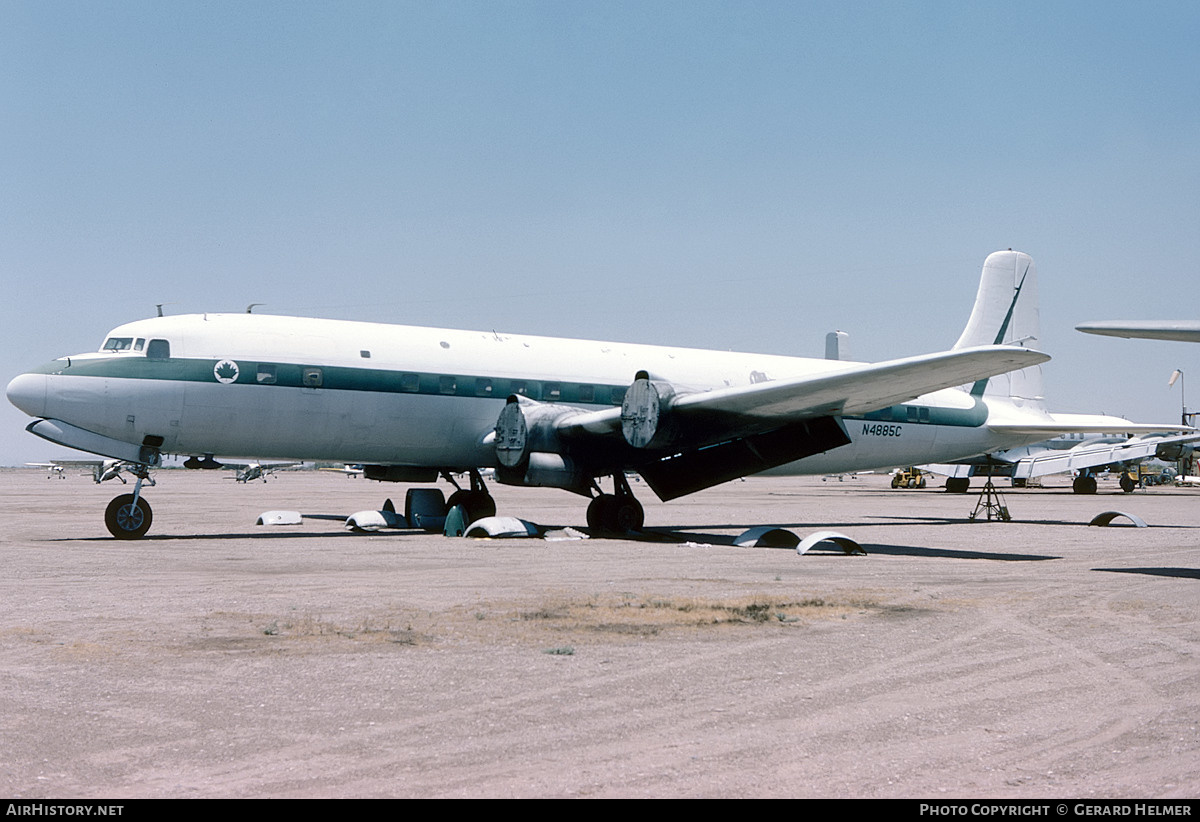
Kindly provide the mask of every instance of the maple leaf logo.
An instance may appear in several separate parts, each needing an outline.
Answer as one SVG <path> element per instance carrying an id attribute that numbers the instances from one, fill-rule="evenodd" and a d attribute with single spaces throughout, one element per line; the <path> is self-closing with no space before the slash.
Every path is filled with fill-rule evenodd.
<path id="1" fill-rule="evenodd" d="M 235 382 L 239 374 L 239 369 L 236 363 L 230 360 L 223 360 L 214 367 L 214 376 L 219 382 L 226 383 L 230 383 Z"/>

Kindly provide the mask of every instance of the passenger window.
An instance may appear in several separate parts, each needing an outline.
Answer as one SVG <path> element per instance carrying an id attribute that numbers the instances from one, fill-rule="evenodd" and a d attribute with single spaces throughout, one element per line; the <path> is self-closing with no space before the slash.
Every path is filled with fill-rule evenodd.
<path id="1" fill-rule="evenodd" d="M 321 368 L 313 367 L 304 367 L 302 375 L 302 384 L 306 387 L 318 388 L 322 386 L 323 382 L 323 373 Z"/>
<path id="2" fill-rule="evenodd" d="M 544 391 L 543 398 L 549 400 L 556 400 L 560 398 L 561 394 L 561 387 L 559 383 L 547 382 L 544 386 Z"/>
<path id="3" fill-rule="evenodd" d="M 457 381 L 455 376 L 449 375 L 442 375 L 439 380 L 439 389 L 441 394 L 455 394 L 457 389 Z"/>
<path id="4" fill-rule="evenodd" d="M 492 380 L 487 378 L 477 378 L 475 392 L 477 396 L 487 397 L 492 395 L 493 389 Z"/>
<path id="5" fill-rule="evenodd" d="M 159 339 L 154 339 L 149 342 L 146 349 L 146 354 L 148 358 L 157 359 L 168 359 L 170 356 L 170 346 L 168 341 Z"/>
<path id="6" fill-rule="evenodd" d="M 420 384 L 419 375 L 410 373 L 401 374 L 400 383 L 401 390 L 405 392 L 415 393 L 419 391 Z"/>
<path id="7" fill-rule="evenodd" d="M 593 385 L 579 385 L 579 401 L 581 402 L 590 403 L 594 401 L 594 394 L 595 390 Z"/>
<path id="8" fill-rule="evenodd" d="M 626 391 L 626 387 L 614 387 L 611 391 L 611 397 L 610 401 L 612 405 L 623 405 Z"/>
<path id="9" fill-rule="evenodd" d="M 257 370 L 257 382 L 260 384 L 275 384 L 277 380 L 276 364 L 260 363 Z"/>

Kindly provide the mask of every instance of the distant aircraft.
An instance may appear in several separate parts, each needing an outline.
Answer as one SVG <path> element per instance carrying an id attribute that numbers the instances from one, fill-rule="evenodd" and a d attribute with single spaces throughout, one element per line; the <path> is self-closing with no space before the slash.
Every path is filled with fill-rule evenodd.
<path id="1" fill-rule="evenodd" d="M 496 513 L 479 468 L 492 468 L 501 484 L 560 487 L 589 498 L 588 526 L 616 534 L 642 528 L 644 513 L 625 476 L 634 470 L 664 502 L 750 474 L 824 474 L 956 460 L 1034 442 L 1066 432 L 1174 430 L 1171 426 L 1138 426 L 1114 417 L 1050 414 L 1042 401 L 1040 364 L 1050 357 L 1032 348 L 1038 337 L 1035 266 L 1028 254 L 1002 250 L 986 259 L 973 312 L 957 343 L 948 351 L 871 364 L 832 360 L 250 314 L 183 315 L 134 321 L 112 330 L 98 352 L 62 358 L 13 379 L 6 388 L 9 401 L 36 419 L 27 429 L 49 441 L 131 462 L 139 479 L 133 491 L 110 502 L 105 523 L 117 538 L 140 538 L 149 528 L 152 511 L 140 493 L 141 481 L 166 453 L 214 456 L 253 453 L 268 458 L 361 463 L 366 477 L 383 481 L 428 482 L 469 471 L 470 486 L 452 493 L 447 506 L 461 505 L 471 520 Z M 604 477 L 611 477 L 611 493 L 600 490 Z"/>
<path id="2" fill-rule="evenodd" d="M 65 467 L 60 463 L 51 462 L 41 463 L 27 462 L 25 466 L 43 468 L 47 469 L 47 478 L 50 479 L 56 477 L 60 479 L 65 479 Z"/>
<path id="3" fill-rule="evenodd" d="M 127 480 L 120 474 L 125 466 L 123 461 L 114 459 L 106 460 L 53 460 L 43 463 L 26 463 L 32 467 L 40 467 L 48 469 L 48 477 L 58 476 L 65 479 L 65 468 L 84 468 L 92 475 L 94 482 L 98 484 L 113 479 L 119 479 L 124 485 Z"/>
<path id="4" fill-rule="evenodd" d="M 343 473 L 348 478 L 355 478 L 363 473 L 363 465 L 344 464 L 342 468 L 328 467 L 321 467 L 319 470 Z"/>
<path id="5" fill-rule="evenodd" d="M 235 470 L 234 478 L 239 484 L 261 479 L 265 484 L 268 476 L 273 475 L 276 471 L 294 467 L 303 463 L 299 462 L 290 462 L 267 464 L 255 463 L 246 464 L 222 463 L 223 468 Z"/>
<path id="6" fill-rule="evenodd" d="M 1023 485 L 1030 479 L 1070 471 L 1077 472 L 1072 484 L 1073 493 L 1094 494 L 1097 489 L 1095 474 L 1106 469 L 1127 468 L 1147 459 L 1178 460 L 1192 453 L 1200 434 L 1154 435 L 1139 437 L 1095 437 L 1084 434 L 1068 434 L 1042 442 L 995 452 L 953 464 L 935 464 L 922 467 L 947 477 L 947 489 L 964 492 L 971 476 L 1009 476 L 1015 485 Z M 1136 483 L 1123 473 L 1119 483 L 1123 491 L 1133 491 Z"/>
<path id="7" fill-rule="evenodd" d="M 1125 338 L 1137 338 L 1192 342 L 1200 342 L 1200 322 L 1188 321 L 1107 321 L 1079 324 L 1075 329 L 1084 333 Z"/>

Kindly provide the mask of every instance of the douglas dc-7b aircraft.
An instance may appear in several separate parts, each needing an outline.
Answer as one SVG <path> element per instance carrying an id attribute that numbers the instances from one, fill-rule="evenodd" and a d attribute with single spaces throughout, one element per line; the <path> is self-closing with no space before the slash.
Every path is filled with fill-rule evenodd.
<path id="1" fill-rule="evenodd" d="M 133 463 L 142 478 L 164 455 L 237 456 L 363 464 L 367 478 L 424 483 L 468 471 L 472 487 L 456 491 L 447 504 L 464 506 L 468 521 L 496 512 L 479 471 L 490 467 L 501 484 L 559 487 L 589 497 L 588 526 L 618 533 L 642 528 L 643 511 L 624 477 L 632 469 L 665 501 L 755 473 L 826 474 L 906 464 L 939 463 L 1034 442 L 1065 432 L 1147 430 L 1118 418 L 1049 414 L 1043 406 L 1039 365 L 1050 357 L 1029 347 L 1037 340 L 1036 273 L 1030 256 L 1008 250 L 988 256 L 971 319 L 952 350 L 875 364 L 252 314 L 189 315 L 138 320 L 113 329 L 99 351 L 61 358 L 12 380 L 6 391 L 11 402 L 36 419 L 27 430 L 55 443 Z M 138 484 L 108 505 L 105 524 L 117 538 L 139 538 L 148 531 L 152 515 Z M 612 477 L 613 492 L 602 494 L 597 478 Z"/>

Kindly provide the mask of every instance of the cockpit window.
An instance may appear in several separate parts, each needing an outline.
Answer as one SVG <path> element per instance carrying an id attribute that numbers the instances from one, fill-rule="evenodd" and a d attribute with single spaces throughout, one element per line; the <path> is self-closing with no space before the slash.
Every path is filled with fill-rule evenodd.
<path id="1" fill-rule="evenodd" d="M 168 359 L 170 356 L 170 346 L 168 340 L 153 339 L 147 344 L 146 351 L 146 357 L 153 359 Z"/>
<path id="2" fill-rule="evenodd" d="M 113 337 L 107 339 L 101 351 L 117 352 L 117 351 L 128 351 L 132 346 L 133 342 L 133 338 L 127 337 Z"/>

